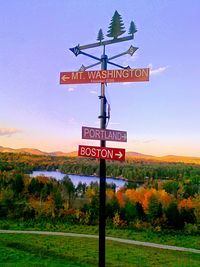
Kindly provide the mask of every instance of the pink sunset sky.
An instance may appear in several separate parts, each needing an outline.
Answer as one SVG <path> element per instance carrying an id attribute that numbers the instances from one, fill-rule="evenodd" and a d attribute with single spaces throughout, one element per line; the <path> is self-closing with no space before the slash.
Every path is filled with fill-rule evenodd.
<path id="1" fill-rule="evenodd" d="M 117 10 L 121 16 L 126 30 L 124 37 L 128 33 L 130 22 L 134 21 L 138 30 L 135 35 L 134 40 L 108 46 L 105 53 L 110 57 L 125 51 L 132 45 L 139 48 L 132 57 L 126 55 L 112 61 L 124 66 L 128 65 L 132 68 L 151 68 L 150 81 L 139 83 L 118 83 L 108 84 L 106 88 L 106 96 L 111 106 L 111 117 L 108 128 L 128 132 L 128 143 L 107 143 L 107 146 L 124 148 L 128 151 L 136 151 L 142 153 L 156 155 L 165 155 L 170 154 L 192 156 L 200 156 L 200 125 L 199 121 L 200 111 L 199 105 L 200 97 L 200 69 L 199 56 L 200 38 L 199 33 L 200 18 L 199 14 L 200 6 L 200 1 L 172 0 L 157 1 L 139 0 L 109 1 L 53 0 L 47 1 L 33 0 L 10 1 L 1 1 L 0 18 L 0 130 L 0 146 L 16 148 L 37 148 L 44 151 L 61 151 L 65 152 L 77 150 L 79 144 L 98 145 L 98 141 L 81 140 L 81 126 L 99 127 L 99 119 L 100 105 L 98 97 L 100 93 L 100 84 L 59 85 L 59 72 L 77 71 L 82 64 L 86 66 L 97 62 L 82 55 L 75 57 L 69 49 L 78 44 L 82 45 L 96 42 L 98 31 L 102 28 L 105 39 L 110 39 L 106 36 L 113 13 Z M 86 50 L 97 57 L 101 57 L 103 47 Z M 99 65 L 90 70 L 100 70 Z M 116 67 L 107 66 L 112 69 Z"/>

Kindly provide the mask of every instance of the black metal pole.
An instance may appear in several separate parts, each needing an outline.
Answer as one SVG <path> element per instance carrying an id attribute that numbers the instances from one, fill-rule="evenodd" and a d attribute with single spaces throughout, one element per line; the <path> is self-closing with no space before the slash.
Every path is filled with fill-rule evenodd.
<path id="1" fill-rule="evenodd" d="M 100 180 L 99 201 L 99 267 L 105 267 L 105 236 L 106 216 L 105 210 L 106 206 L 106 163 L 105 159 L 100 159 Z M 106 126 L 106 109 L 105 88 L 105 83 L 101 83 L 101 87 L 100 106 L 101 110 L 100 117 L 100 128 L 105 130 Z M 105 45 L 103 54 L 101 58 L 101 69 L 106 71 L 107 67 L 107 57 L 105 54 Z M 105 147 L 106 143 L 103 139 L 102 141 L 101 139 L 100 144 L 101 147 Z"/>

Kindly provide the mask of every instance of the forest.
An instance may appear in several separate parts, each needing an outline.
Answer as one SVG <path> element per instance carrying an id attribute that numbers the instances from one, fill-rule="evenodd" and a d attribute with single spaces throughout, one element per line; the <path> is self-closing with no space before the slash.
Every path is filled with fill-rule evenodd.
<path id="1" fill-rule="evenodd" d="M 35 155 L 15 153 L 0 153 L 0 219 L 27 220 L 58 220 L 68 224 L 98 225 L 99 189 L 97 182 L 89 185 L 80 182 L 76 187 L 67 174 L 98 175 L 99 169 L 98 160 L 72 157 L 66 157 Z M 107 162 L 107 177 L 126 178 L 127 182 L 125 186 L 117 191 L 114 185 L 107 186 L 106 195 L 106 211 L 107 225 L 118 228 L 131 228 L 140 229 L 149 228 L 156 231 L 169 230 L 182 230 L 187 233 L 200 233 L 200 165 L 179 163 L 154 162 L 141 160 L 129 160 L 122 163 L 116 162 Z M 58 170 L 66 174 L 62 180 L 58 181 L 53 178 L 48 178 L 44 176 L 39 176 L 34 178 L 29 175 L 33 170 Z"/>

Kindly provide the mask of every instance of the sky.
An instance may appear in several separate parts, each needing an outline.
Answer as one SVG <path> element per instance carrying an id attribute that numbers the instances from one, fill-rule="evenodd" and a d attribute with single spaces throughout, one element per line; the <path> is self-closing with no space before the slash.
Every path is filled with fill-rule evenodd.
<path id="1" fill-rule="evenodd" d="M 115 9 L 121 15 L 126 31 L 121 37 L 127 35 L 131 20 L 135 23 L 137 30 L 133 40 L 110 45 L 106 47 L 106 54 L 110 57 L 125 51 L 132 45 L 139 48 L 133 56 L 126 55 L 114 60 L 115 63 L 133 68 L 150 68 L 150 82 L 120 83 L 108 83 L 106 89 L 106 97 L 111 107 L 111 117 L 107 129 L 127 131 L 128 141 L 124 143 L 107 142 L 107 147 L 117 147 L 136 152 L 160 156 L 171 155 L 200 156 L 200 125 L 199 121 L 200 99 L 200 37 L 199 33 L 200 15 L 200 0 L 125 0 L 121 1 L 113 0 L 19 0 L 0 0 L 0 146 L 15 148 L 36 148 L 46 152 L 57 151 L 69 152 L 77 150 L 79 144 L 99 146 L 99 141 L 81 140 L 81 126 L 99 127 L 100 103 L 98 96 L 100 92 L 100 84 L 59 85 L 59 72 L 78 71 L 82 64 L 87 66 L 97 62 L 83 55 L 76 56 L 68 49 L 79 44 L 83 45 L 96 42 L 97 35 L 100 27 L 103 31 L 105 39 L 111 39 L 106 36 Z M 84 51 L 100 58 L 104 51 L 99 47 Z M 108 69 L 116 69 L 115 67 L 108 65 Z M 99 66 L 89 70 L 100 70 Z"/>

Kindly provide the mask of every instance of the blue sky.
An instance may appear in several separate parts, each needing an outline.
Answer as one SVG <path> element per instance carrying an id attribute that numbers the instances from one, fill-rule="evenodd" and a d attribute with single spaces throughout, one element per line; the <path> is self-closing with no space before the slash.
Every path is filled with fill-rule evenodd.
<path id="1" fill-rule="evenodd" d="M 200 6 L 200 1 L 196 0 L 189 1 L 183 0 L 126 0 L 122 1 L 64 0 L 23 0 L 15 1 L 1 1 L 0 17 L 0 145 L 15 148 L 32 147 L 47 151 L 72 151 L 77 150 L 78 144 L 99 145 L 98 141 L 81 140 L 81 126 L 99 127 L 98 119 L 100 106 L 98 96 L 100 92 L 100 84 L 59 85 L 59 73 L 63 71 L 77 71 L 83 63 L 86 66 L 96 62 L 80 54 L 77 58 L 69 51 L 70 47 L 96 42 L 97 33 L 101 27 L 105 37 L 113 14 L 117 10 L 122 17 L 127 32 L 132 19 L 138 30 L 133 41 L 125 42 L 108 46 L 105 51 L 110 56 L 126 51 L 131 44 L 139 48 L 132 58 L 127 55 L 115 60 L 116 63 L 134 68 L 151 67 L 150 81 L 141 83 L 119 83 L 107 84 L 106 95 L 111 105 L 111 120 L 107 128 L 128 131 L 128 143 L 106 143 L 110 147 L 122 147 L 129 151 L 135 151 L 155 155 L 165 155 L 169 154 L 195 156 L 200 156 L 200 126 L 199 122 L 200 76 L 199 57 L 200 37 L 199 32 L 200 18 L 199 14 Z M 102 48 L 94 48 L 86 51 L 99 57 L 102 53 Z"/>

